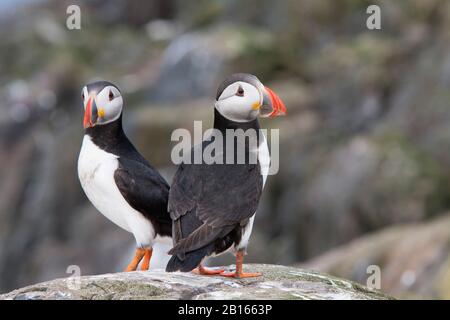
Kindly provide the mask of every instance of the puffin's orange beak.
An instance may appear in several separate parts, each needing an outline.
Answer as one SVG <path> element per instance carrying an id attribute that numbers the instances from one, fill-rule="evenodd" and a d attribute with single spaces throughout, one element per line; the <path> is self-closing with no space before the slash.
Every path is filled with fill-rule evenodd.
<path id="1" fill-rule="evenodd" d="M 85 129 L 91 127 L 92 127 L 96 124 L 98 117 L 98 112 L 95 101 L 95 97 L 90 97 L 87 103 L 86 107 L 83 121 L 83 125 Z"/>
<path id="2" fill-rule="evenodd" d="M 88 102 L 87 103 L 84 115 L 83 124 L 84 128 L 87 128 L 91 126 L 91 112 L 92 102 L 92 98 L 89 98 Z"/>
<path id="3" fill-rule="evenodd" d="M 277 116 L 286 115 L 286 108 L 284 104 L 278 96 L 278 95 L 273 92 L 270 88 L 266 87 L 265 88 L 270 97 L 271 103 L 272 103 L 273 111 L 269 116 L 269 117 L 273 117 Z"/>
<path id="4" fill-rule="evenodd" d="M 263 101 L 263 105 L 261 107 L 261 115 L 264 117 L 274 117 L 279 116 L 286 115 L 286 108 L 284 104 L 277 94 L 267 87 L 265 87 L 265 92 Z"/>

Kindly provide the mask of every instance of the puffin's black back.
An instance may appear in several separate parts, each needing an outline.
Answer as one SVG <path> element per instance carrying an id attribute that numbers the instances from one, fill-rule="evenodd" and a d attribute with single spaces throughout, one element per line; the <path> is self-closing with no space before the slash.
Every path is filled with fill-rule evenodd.
<path id="1" fill-rule="evenodd" d="M 165 271 L 189 271 L 197 267 L 203 258 L 214 253 L 221 253 L 240 241 L 243 227 L 248 223 L 249 219 L 256 211 L 262 191 L 263 183 L 259 163 L 253 164 L 201 164 L 183 164 L 179 166 L 174 178 L 169 195 L 169 211 L 173 222 L 173 232 L 174 248 L 169 252 L 172 256 Z M 257 119 L 251 122 L 241 123 L 228 120 L 215 110 L 214 128 L 219 130 L 225 134 L 225 129 L 260 129 Z M 212 141 L 203 141 L 202 149 L 209 145 Z M 250 146 L 246 144 L 245 152 L 247 160 Z M 224 159 L 226 156 L 226 149 L 224 149 Z"/>

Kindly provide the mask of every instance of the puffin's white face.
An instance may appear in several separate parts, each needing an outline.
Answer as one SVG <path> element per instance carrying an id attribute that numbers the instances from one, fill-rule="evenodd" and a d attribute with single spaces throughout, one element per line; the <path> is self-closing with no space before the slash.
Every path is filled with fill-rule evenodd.
<path id="1" fill-rule="evenodd" d="M 258 116 L 260 107 L 263 101 L 263 93 L 253 85 L 249 83 L 241 81 L 236 81 L 224 89 L 215 104 L 216 109 L 225 117 L 236 122 L 246 122 L 254 120 Z"/>
<path id="2" fill-rule="evenodd" d="M 218 93 L 216 98 L 215 107 L 221 115 L 230 120 L 236 122 L 248 122 L 257 118 L 257 116 L 268 117 L 273 117 L 286 114 L 286 109 L 280 98 L 270 89 L 266 87 L 254 76 L 250 74 L 238 73 L 230 76 L 219 86 Z"/>
<path id="3" fill-rule="evenodd" d="M 116 87 L 105 82 L 100 82 L 86 85 L 82 91 L 82 97 L 85 111 L 83 124 L 85 128 L 92 127 L 96 125 L 103 125 L 117 120 L 121 116 L 123 105 L 123 99 L 120 92 Z"/>

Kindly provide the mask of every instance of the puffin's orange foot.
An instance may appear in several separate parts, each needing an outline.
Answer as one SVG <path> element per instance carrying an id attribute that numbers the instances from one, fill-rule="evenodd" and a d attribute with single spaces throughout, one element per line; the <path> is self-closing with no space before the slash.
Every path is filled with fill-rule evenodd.
<path id="1" fill-rule="evenodd" d="M 262 276 L 262 273 L 251 273 L 239 272 L 241 273 L 233 272 L 226 272 L 228 273 L 223 273 L 220 275 L 225 277 L 242 278 L 249 278 Z"/>
<path id="2" fill-rule="evenodd" d="M 145 249 L 139 248 L 137 248 L 133 259 L 130 263 L 125 270 L 127 272 L 135 271 L 137 268 L 140 262 L 144 256 L 145 254 Z"/>
<path id="3" fill-rule="evenodd" d="M 150 262 L 152 255 L 152 253 L 153 249 L 151 248 L 149 249 L 145 249 L 144 248 L 145 252 L 143 260 L 141 267 L 141 270 L 146 271 L 148 270 L 150 266 Z"/>
<path id="4" fill-rule="evenodd" d="M 233 272 L 222 273 L 221 275 L 227 277 L 241 278 L 245 278 L 258 277 L 262 275 L 261 273 L 247 273 L 243 272 L 243 266 L 244 254 L 245 254 L 244 250 L 238 250 L 236 254 L 236 270 Z"/>
<path id="5" fill-rule="evenodd" d="M 216 275 L 221 274 L 225 271 L 222 269 L 209 269 L 204 267 L 200 265 L 199 267 L 192 270 L 193 273 L 201 275 Z"/>

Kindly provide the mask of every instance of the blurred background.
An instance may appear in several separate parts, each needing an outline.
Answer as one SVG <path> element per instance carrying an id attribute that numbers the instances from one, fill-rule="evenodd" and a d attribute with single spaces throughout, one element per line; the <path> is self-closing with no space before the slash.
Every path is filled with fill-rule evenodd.
<path id="1" fill-rule="evenodd" d="M 303 266 L 365 283 L 368 265 L 380 265 L 382 290 L 397 297 L 450 299 L 450 1 L 431 0 L 367 1 L 360 0 L 210 1 L 154 0 L 149 1 L 95 0 L 89 1 L 22 0 L 0 2 L 0 293 L 36 282 L 65 276 L 68 265 L 79 265 L 83 275 L 122 271 L 133 254 L 134 238 L 98 213 L 86 199 L 78 182 L 76 164 L 83 134 L 82 124 L 83 110 L 80 94 L 84 84 L 96 78 L 108 79 L 120 86 L 125 100 L 124 119 L 126 132 L 142 153 L 170 181 L 175 171 L 170 159 L 170 134 L 176 128 L 192 129 L 194 119 L 211 125 L 213 100 L 217 86 L 226 75 L 235 72 L 252 72 L 280 95 L 288 108 L 288 117 L 263 122 L 263 127 L 280 128 L 280 172 L 269 178 L 260 206 L 246 261 Z M 381 30 L 368 31 L 366 9 L 371 3 L 381 6 Z M 81 30 L 68 30 L 66 8 L 73 3 L 81 7 Z M 231 255 L 215 263 L 235 263 Z"/>

